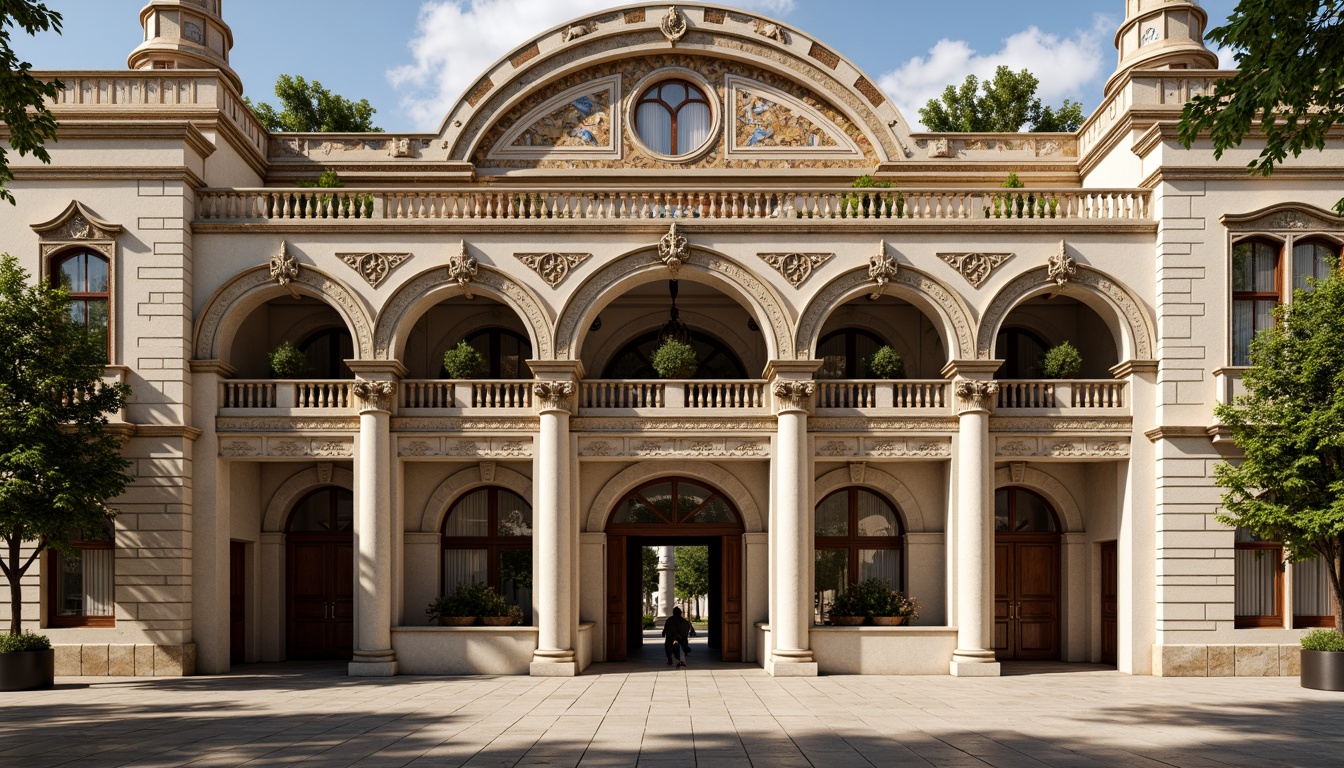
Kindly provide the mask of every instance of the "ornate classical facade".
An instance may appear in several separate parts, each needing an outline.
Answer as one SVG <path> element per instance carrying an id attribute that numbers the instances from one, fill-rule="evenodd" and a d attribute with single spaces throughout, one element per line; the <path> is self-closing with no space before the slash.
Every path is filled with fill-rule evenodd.
<path id="1" fill-rule="evenodd" d="M 31 580 L 28 615 L 59 645 L 59 673 L 160 675 L 224 671 L 237 662 L 311 658 L 348 660 L 351 675 L 478 673 L 569 675 L 631 654 L 640 643 L 640 548 L 702 542 L 711 551 L 710 644 L 723 659 L 762 665 L 773 674 L 866 673 L 992 675 L 1014 658 L 1104 662 L 1138 675 L 1291 674 L 1294 638 L 1331 608 L 1312 564 L 1280 570 L 1255 550 L 1274 548 L 1219 525 L 1212 465 L 1236 455 L 1212 408 L 1236 393 L 1250 335 L 1344 240 L 1344 221 L 1331 213 L 1344 156 L 1335 148 L 1286 164 L 1269 182 L 1244 172 L 1255 142 L 1217 162 L 1206 144 L 1182 148 L 1174 127 L 1184 101 L 1227 75 L 1201 43 L 1205 12 L 1186 0 L 1127 0 L 1118 65 L 1101 104 L 1076 134 L 918 134 L 866 74 L 806 31 L 741 10 L 694 3 L 635 5 L 578 19 L 537 36 L 482 73 L 433 134 L 268 134 L 243 106 L 219 1 L 151 0 L 129 71 L 49 73 L 66 84 L 52 107 L 63 126 L 49 166 L 15 157 L 17 207 L 1 207 L 3 246 L 40 279 L 66 281 L 90 330 L 108 335 L 109 373 L 134 393 L 117 420 L 137 480 L 121 499 L 112 539 L 84 543 L 81 558 L 46 558 Z M 828 609 L 845 585 L 874 576 L 922 601 L 922 615 L 909 626 L 835 626 Z M 428 626 L 424 606 L 456 585 L 485 580 L 523 609 L 521 626 Z M 698 363 L 665 380 L 654 375 L 652 352 L 668 337 L 691 344 Z M 309 368 L 293 379 L 274 377 L 267 354 L 287 341 L 304 353 Z M 1044 379 L 1041 355 L 1066 341 L 1081 353 L 1080 369 Z M 868 360 L 882 346 L 900 354 L 900 375 L 876 379 Z M 481 364 L 451 373 L 443 354 L 465 341 Z M 327 168 L 340 174 L 342 189 L 300 187 Z M 1010 171 L 1028 186 L 1001 188 Z"/>

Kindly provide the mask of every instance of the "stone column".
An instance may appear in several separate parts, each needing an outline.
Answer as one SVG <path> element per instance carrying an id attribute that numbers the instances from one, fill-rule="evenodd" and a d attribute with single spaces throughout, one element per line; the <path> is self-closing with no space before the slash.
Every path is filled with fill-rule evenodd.
<path id="1" fill-rule="evenodd" d="M 355 463 L 355 652 L 348 668 L 349 676 L 394 676 L 398 671 L 391 640 L 394 575 L 392 488 L 390 419 L 397 382 L 388 378 L 358 380 L 351 389 L 358 400 L 360 428 Z M 360 376 L 389 375 L 386 361 L 380 361 L 384 367 L 378 372 L 367 366 L 352 366 Z"/>
<path id="2" fill-rule="evenodd" d="M 993 479 L 994 470 L 989 438 L 989 421 L 998 391 L 997 382 L 988 379 L 1002 362 L 994 361 L 951 361 L 944 370 L 944 376 L 954 377 L 959 427 L 954 465 L 956 509 L 955 518 L 955 548 L 957 645 L 950 664 L 950 673 L 955 676 L 998 676 L 1001 671 L 993 650 L 993 570 L 994 566 Z"/>
<path id="3" fill-rule="evenodd" d="M 674 547 L 670 546 L 659 547 L 658 561 L 659 587 L 657 595 L 656 620 L 661 622 L 670 616 L 675 605 L 675 574 L 676 568 L 674 556 Z"/>
<path id="4" fill-rule="evenodd" d="M 1120 510 L 1117 541 L 1117 598 L 1118 628 L 1117 669 L 1123 673 L 1144 675 L 1153 673 L 1154 643 L 1161 640 L 1157 632 L 1159 596 L 1165 589 L 1184 590 L 1186 582 L 1176 579 L 1174 587 L 1165 586 L 1158 571 L 1158 555 L 1167 536 L 1180 540 L 1175 547 L 1185 547 L 1189 531 L 1179 523 L 1169 532 L 1159 525 L 1163 494 L 1171 494 L 1171 484 L 1158 482 L 1159 453 L 1168 451 L 1186 462 L 1188 454 L 1174 447 L 1156 432 L 1157 442 L 1143 437 L 1158 427 L 1159 392 L 1157 380 L 1158 362 L 1150 360 L 1129 360 L 1110 369 L 1116 379 L 1128 379 L 1128 398 L 1133 420 L 1130 456 L 1124 472 L 1120 473 Z M 1181 597 L 1174 601 L 1179 609 L 1186 607 Z M 1176 485 L 1177 496 L 1190 489 Z"/>
<path id="5" fill-rule="evenodd" d="M 773 577 L 770 624 L 773 649 L 767 662 L 767 671 L 774 676 L 816 676 L 819 668 L 810 649 L 810 627 L 812 619 L 812 584 L 814 551 L 813 506 L 811 495 L 813 462 L 807 435 L 807 417 L 816 385 L 809 379 L 820 365 L 819 361 L 773 361 L 767 366 L 766 377 L 773 380 L 771 388 L 778 420 L 772 471 L 771 536 Z"/>
<path id="6" fill-rule="evenodd" d="M 571 502 L 569 409 L 581 375 L 581 364 L 569 361 L 528 361 L 539 380 L 533 386 L 534 403 L 540 419 L 534 467 L 534 532 L 535 564 L 534 582 L 539 645 L 529 667 L 532 676 L 576 676 L 578 671 L 575 643 L 577 631 L 577 607 L 574 599 L 575 525 Z"/>
<path id="7" fill-rule="evenodd" d="M 203 674 L 218 674 L 230 670 L 229 554 L 231 522 L 230 462 L 219 458 L 219 441 L 214 426 L 220 403 L 220 383 L 234 376 L 235 370 L 219 360 L 192 360 L 191 366 L 193 422 L 200 425 L 202 432 L 194 447 L 192 497 L 200 502 L 193 506 L 191 516 L 191 558 L 189 563 L 192 579 L 191 639 L 197 646 L 196 671 Z"/>

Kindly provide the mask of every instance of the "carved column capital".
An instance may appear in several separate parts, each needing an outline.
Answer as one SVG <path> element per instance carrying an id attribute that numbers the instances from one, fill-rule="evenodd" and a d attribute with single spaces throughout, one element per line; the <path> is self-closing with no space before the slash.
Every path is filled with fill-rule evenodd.
<path id="1" fill-rule="evenodd" d="M 536 407 L 539 413 L 549 411 L 563 411 L 568 413 L 570 409 L 570 402 L 576 390 L 574 382 L 568 381 L 562 381 L 548 380 L 533 383 L 533 391 Z"/>
<path id="2" fill-rule="evenodd" d="M 958 400 L 958 415 L 977 412 L 992 412 L 999 389 L 998 381 L 989 380 L 971 380 L 963 379 L 956 383 L 955 390 Z"/>
<path id="3" fill-rule="evenodd" d="M 383 380 L 379 381 L 359 380 L 352 387 L 352 391 L 362 403 L 362 410 L 390 410 L 397 386 L 396 382 Z"/>
<path id="4" fill-rule="evenodd" d="M 776 401 L 778 412 L 793 411 L 807 411 L 815 390 L 815 382 L 808 380 L 776 380 L 772 386 L 772 392 Z"/>

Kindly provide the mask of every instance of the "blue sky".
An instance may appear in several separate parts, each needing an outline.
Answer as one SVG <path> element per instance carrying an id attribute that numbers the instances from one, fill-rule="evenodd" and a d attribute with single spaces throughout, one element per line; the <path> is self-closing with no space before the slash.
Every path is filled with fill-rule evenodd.
<path id="1" fill-rule="evenodd" d="M 302 75 L 350 98 L 367 98 L 377 109 L 376 124 L 388 131 L 434 131 L 454 99 L 492 62 L 536 34 L 576 16 L 625 3 L 598 0 L 224 0 L 224 15 L 236 38 L 230 59 L 251 98 L 274 101 L 271 90 L 279 73 Z M 999 63 L 1032 70 L 1041 80 L 1040 94 L 1049 104 L 1072 98 L 1090 112 L 1100 100 L 1103 83 L 1115 67 L 1114 33 L 1123 16 L 1124 0 L 1076 0 L 1033 4 L 998 0 L 911 1 L 907 0 L 731 0 L 726 3 L 770 15 L 831 45 L 879 82 L 910 122 L 918 124 L 917 108 L 949 83 L 991 72 Z M 125 69 L 127 56 L 142 38 L 138 15 L 144 0 L 47 0 L 47 5 L 65 15 L 64 34 L 12 38 L 17 53 L 39 69 Z M 1237 0 L 1203 0 L 1212 28 L 1231 12 Z"/>

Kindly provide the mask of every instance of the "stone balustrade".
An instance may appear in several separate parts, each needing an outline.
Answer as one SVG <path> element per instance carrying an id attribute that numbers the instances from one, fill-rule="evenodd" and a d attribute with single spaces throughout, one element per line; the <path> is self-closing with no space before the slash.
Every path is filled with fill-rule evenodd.
<path id="1" fill-rule="evenodd" d="M 1126 382 L 1118 380 L 999 380 L 996 409 L 1085 409 L 1118 410 L 1127 408 L 1125 393 Z"/>
<path id="2" fill-rule="evenodd" d="M 949 381 L 939 380 L 823 380 L 817 382 L 817 407 L 821 409 L 842 408 L 862 409 L 895 408 L 917 410 L 946 410 Z"/>
<path id="3" fill-rule="evenodd" d="M 354 404 L 351 389 L 354 382 L 349 380 L 226 380 L 221 382 L 220 404 L 222 409 L 267 410 L 350 410 Z"/>

